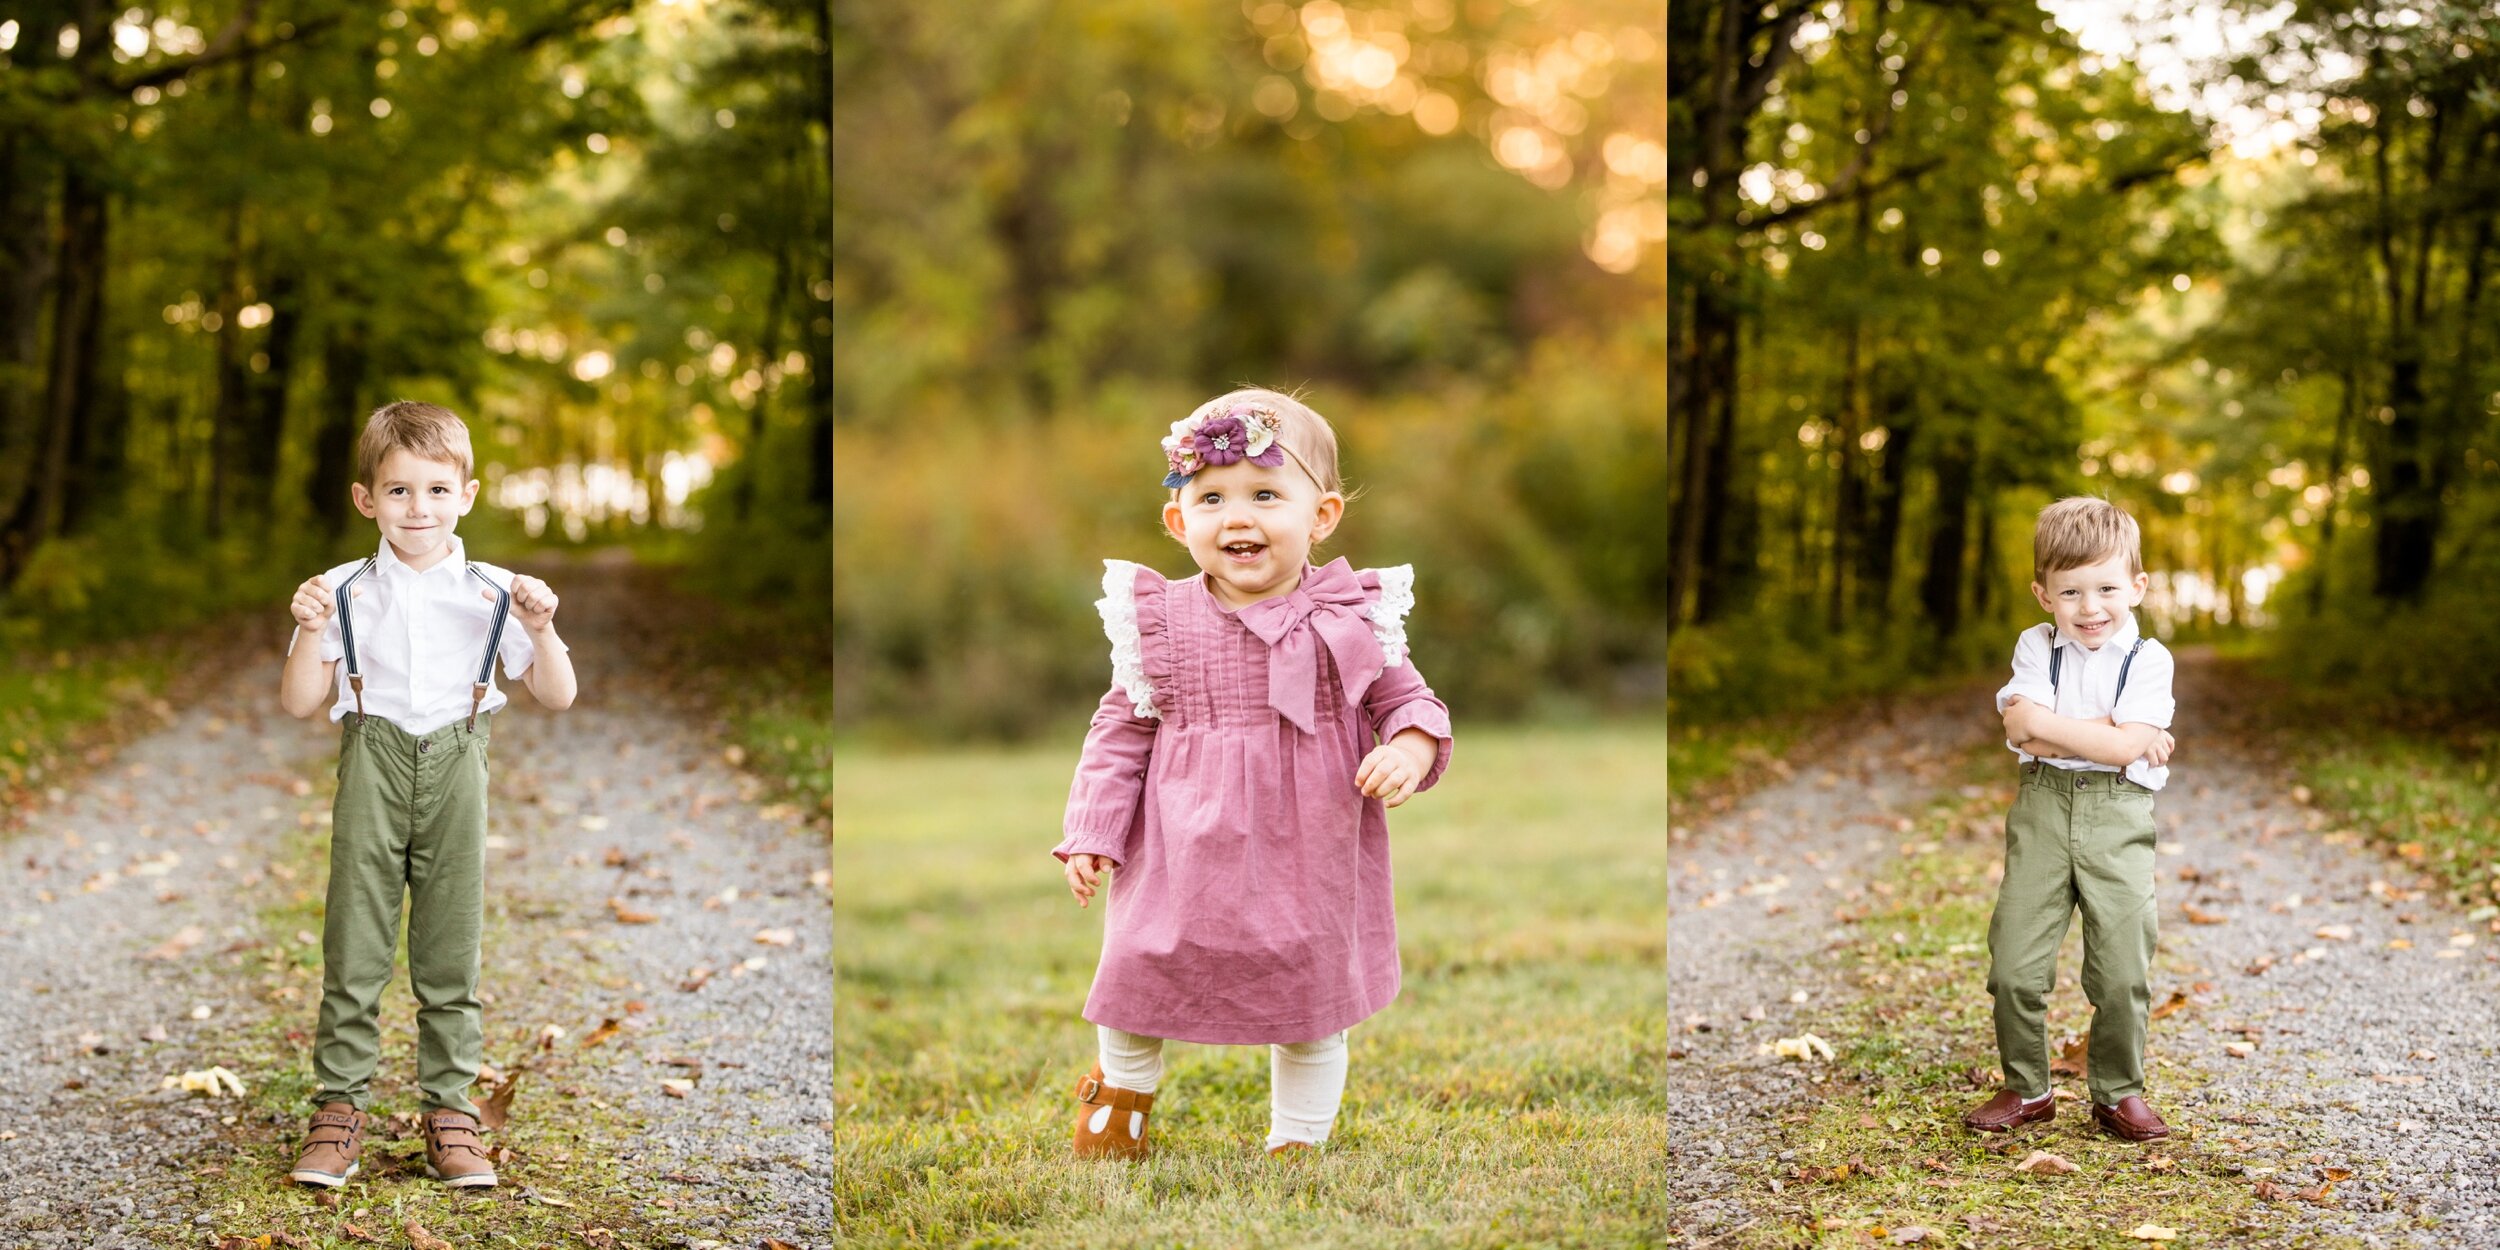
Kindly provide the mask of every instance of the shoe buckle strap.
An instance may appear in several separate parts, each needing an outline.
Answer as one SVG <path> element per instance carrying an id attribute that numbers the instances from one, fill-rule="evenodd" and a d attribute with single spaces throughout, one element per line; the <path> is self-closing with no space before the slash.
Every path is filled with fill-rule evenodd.
<path id="1" fill-rule="evenodd" d="M 1080 1103 L 1093 1104 L 1098 1103 L 1098 1096 L 1105 1087 L 1099 1078 L 1089 1075 L 1080 1079 L 1076 1087 L 1075 1096 Z"/>

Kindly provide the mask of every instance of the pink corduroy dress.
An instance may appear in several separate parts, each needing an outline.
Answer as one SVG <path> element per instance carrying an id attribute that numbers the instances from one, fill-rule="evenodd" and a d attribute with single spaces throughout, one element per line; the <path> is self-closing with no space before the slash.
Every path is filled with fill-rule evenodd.
<path id="1" fill-rule="evenodd" d="M 1072 785 L 1057 856 L 1104 854 L 1119 865 L 1106 896 L 1105 946 L 1083 1017 L 1096 1024 L 1159 1038 L 1218 1044 L 1292 1043 L 1325 1037 L 1369 1017 L 1395 998 L 1400 982 L 1385 805 L 1356 789 L 1356 768 L 1373 747 L 1411 726 L 1438 739 L 1436 758 L 1419 790 L 1436 784 L 1452 755 L 1449 713 L 1405 656 L 1404 617 L 1413 600 L 1411 566 L 1357 572 L 1342 558 L 1306 572 L 1295 593 L 1227 611 L 1198 576 L 1176 582 L 1130 562 L 1107 561 L 1101 610 L 1112 645 L 1114 683 L 1094 715 Z"/>

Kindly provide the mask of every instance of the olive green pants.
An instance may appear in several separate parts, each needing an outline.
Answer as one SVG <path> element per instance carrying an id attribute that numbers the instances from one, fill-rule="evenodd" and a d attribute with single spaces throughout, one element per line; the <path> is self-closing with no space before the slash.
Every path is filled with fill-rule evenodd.
<path id="1" fill-rule="evenodd" d="M 2082 988 L 2094 1011 L 2089 1037 L 2089 1088 L 2093 1103 L 2106 1106 L 2143 1092 L 2143 1062 L 2149 1007 L 2149 970 L 2156 939 L 2154 793 L 2116 773 L 2068 770 L 2028 763 L 2006 826 L 2006 868 L 1989 928 L 1989 990 L 1994 1000 L 1994 1025 L 2007 1089 L 2032 1099 L 2050 1090 L 2050 1053 L 2045 1028 L 2046 1000 L 2054 982 L 2059 949 L 2078 906 L 2083 916 Z"/>
<path id="2" fill-rule="evenodd" d="M 407 899 L 408 964 L 417 1010 L 418 1075 L 424 1110 L 441 1108 L 476 1114 L 468 1094 L 482 1058 L 482 1023 L 477 991 L 480 971 L 490 718 L 482 716 L 473 732 L 460 721 L 418 737 L 385 718 L 351 715 L 343 721 L 323 938 L 324 978 L 314 1053 L 317 1104 L 343 1100 L 364 1109 L 379 1053 L 378 1002 L 393 973 L 404 893 Z"/>

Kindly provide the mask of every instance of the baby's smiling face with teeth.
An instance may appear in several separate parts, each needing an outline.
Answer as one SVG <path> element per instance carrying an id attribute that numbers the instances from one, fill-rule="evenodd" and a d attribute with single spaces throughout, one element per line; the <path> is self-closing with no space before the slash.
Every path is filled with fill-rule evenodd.
<path id="1" fill-rule="evenodd" d="M 1342 516 L 1343 496 L 1323 490 L 1294 463 L 1269 468 L 1243 460 L 1196 473 L 1165 506 L 1163 518 L 1168 532 L 1187 547 L 1216 597 L 1230 609 L 1289 593 L 1298 587 L 1312 547 L 1327 537 Z"/>
<path id="2" fill-rule="evenodd" d="M 2150 582 L 2142 571 L 2129 572 L 2126 554 L 2114 552 L 2091 564 L 2047 573 L 2042 581 L 2033 581 L 2031 589 L 2042 608 L 2051 614 L 2059 631 L 2094 650 L 2115 634 L 2131 609 L 2141 603 Z"/>

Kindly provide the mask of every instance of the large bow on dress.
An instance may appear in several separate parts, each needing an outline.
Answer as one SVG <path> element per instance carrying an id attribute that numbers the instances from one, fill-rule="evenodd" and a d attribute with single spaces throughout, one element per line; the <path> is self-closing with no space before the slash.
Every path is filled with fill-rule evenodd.
<path id="1" fill-rule="evenodd" d="M 1367 618 L 1369 591 L 1347 560 L 1341 557 L 1322 568 L 1307 572 L 1298 588 L 1289 595 L 1258 601 L 1239 610 L 1237 618 L 1271 648 L 1269 667 L 1269 704 L 1304 733 L 1315 733 L 1320 648 L 1324 646 L 1335 663 L 1348 706 L 1357 706 L 1386 665 L 1386 656 Z"/>

